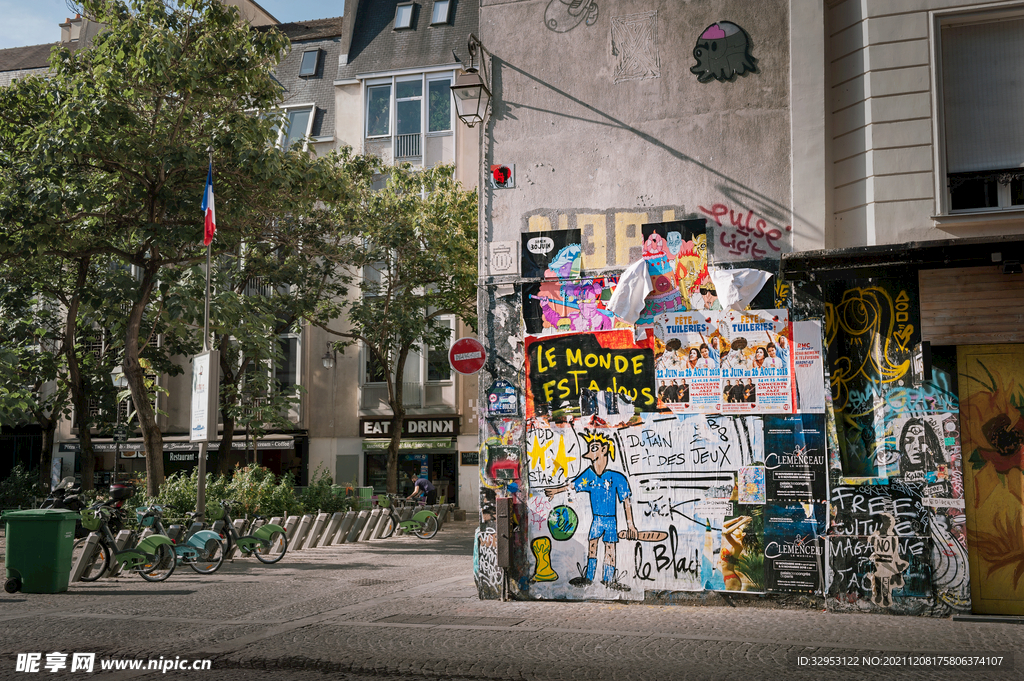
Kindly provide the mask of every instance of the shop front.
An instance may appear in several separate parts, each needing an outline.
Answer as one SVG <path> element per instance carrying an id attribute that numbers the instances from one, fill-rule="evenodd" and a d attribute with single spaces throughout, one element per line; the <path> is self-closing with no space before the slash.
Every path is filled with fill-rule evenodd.
<path id="1" fill-rule="evenodd" d="M 236 460 L 243 465 L 254 458 L 256 463 L 269 469 L 277 475 L 293 472 L 298 485 L 304 484 L 306 449 L 304 439 L 290 436 L 266 436 L 255 443 L 236 440 L 232 440 L 232 461 Z M 105 486 L 116 480 L 124 480 L 144 475 L 146 470 L 145 446 L 141 440 L 135 439 L 120 444 L 106 440 L 93 441 L 94 460 L 94 485 Z M 200 444 L 172 437 L 164 438 L 163 446 L 164 472 L 166 477 L 181 471 L 191 472 L 198 464 Z M 58 443 L 58 456 L 73 463 L 73 469 L 77 474 L 81 472 L 80 444 L 76 441 Z M 208 447 L 207 470 L 213 472 L 218 470 L 220 442 L 211 442 Z"/>
<path id="2" fill-rule="evenodd" d="M 443 496 L 447 501 L 457 503 L 458 489 L 458 451 L 455 438 L 458 434 L 459 416 L 415 417 L 405 419 L 398 457 L 398 492 L 406 496 L 412 492 L 412 476 L 425 476 L 437 487 L 439 498 Z M 390 419 L 366 418 L 360 420 L 360 430 L 364 460 L 364 485 L 373 488 L 375 493 L 387 492 L 387 465 L 390 423 Z"/>

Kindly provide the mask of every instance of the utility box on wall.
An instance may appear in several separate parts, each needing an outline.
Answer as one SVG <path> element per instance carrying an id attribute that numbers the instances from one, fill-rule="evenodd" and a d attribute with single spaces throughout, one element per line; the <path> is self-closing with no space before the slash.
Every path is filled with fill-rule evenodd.
<path id="1" fill-rule="evenodd" d="M 509 497 L 499 497 L 495 499 L 496 513 L 497 555 L 497 566 L 503 568 L 511 568 L 511 516 L 513 499 Z"/>

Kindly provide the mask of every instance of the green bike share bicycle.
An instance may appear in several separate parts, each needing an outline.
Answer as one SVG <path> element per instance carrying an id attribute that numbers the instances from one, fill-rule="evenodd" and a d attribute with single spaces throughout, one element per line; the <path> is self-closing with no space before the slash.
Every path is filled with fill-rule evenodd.
<path id="1" fill-rule="evenodd" d="M 219 510 L 213 505 L 207 506 L 207 521 L 223 520 L 224 524 L 219 536 L 224 543 L 224 555 L 230 555 L 232 546 L 237 546 L 243 556 L 251 555 L 264 564 L 274 564 L 281 560 L 287 551 L 288 539 L 284 528 L 277 524 L 265 523 L 247 535 L 241 536 L 235 528 L 230 513 L 231 508 L 238 503 L 233 501 L 221 501 Z M 256 520 L 265 519 L 261 516 L 257 516 Z M 216 515 L 223 515 L 219 519 Z"/>
<path id="2" fill-rule="evenodd" d="M 219 569 L 223 562 L 225 550 L 218 533 L 207 529 L 203 523 L 196 521 L 197 513 L 189 513 L 188 518 L 194 522 L 187 532 L 183 532 L 183 527 L 174 525 L 166 530 L 161 521 L 164 508 L 155 505 L 148 507 L 139 507 L 136 511 L 140 526 L 150 527 L 156 534 L 166 536 L 174 542 L 174 548 L 178 564 L 184 563 L 200 574 L 211 574 Z"/>
<path id="3" fill-rule="evenodd" d="M 72 574 L 80 561 L 84 564 L 80 579 L 86 582 L 95 581 L 119 565 L 122 571 L 137 572 L 144 580 L 155 582 L 164 581 L 173 573 L 177 563 L 173 542 L 167 536 L 152 534 L 135 543 L 140 531 L 133 531 L 126 545 L 135 547 L 117 550 L 115 535 L 124 526 L 121 511 L 106 504 L 97 503 L 81 511 L 83 528 L 90 530 L 90 535 L 77 541 L 74 545 L 72 556 Z M 144 524 L 153 514 L 148 511 L 139 518 Z"/>
<path id="4" fill-rule="evenodd" d="M 379 522 L 388 522 L 387 527 L 380 536 L 381 540 L 392 536 L 396 528 L 400 528 L 406 533 L 410 533 L 422 539 L 430 539 L 437 533 L 439 526 L 437 515 L 433 512 L 425 508 L 418 511 L 409 520 L 401 521 L 397 508 L 403 507 L 407 500 L 399 495 L 386 494 L 378 496 L 377 503 L 386 517 L 382 517 Z"/>

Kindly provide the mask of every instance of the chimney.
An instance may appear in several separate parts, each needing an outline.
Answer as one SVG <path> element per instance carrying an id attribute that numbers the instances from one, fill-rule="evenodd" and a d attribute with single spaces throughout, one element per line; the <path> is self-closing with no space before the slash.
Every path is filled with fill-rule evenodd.
<path id="1" fill-rule="evenodd" d="M 80 38 L 83 21 L 81 14 L 76 14 L 75 19 L 66 18 L 64 23 L 59 24 L 61 31 L 61 43 L 77 42 Z"/>

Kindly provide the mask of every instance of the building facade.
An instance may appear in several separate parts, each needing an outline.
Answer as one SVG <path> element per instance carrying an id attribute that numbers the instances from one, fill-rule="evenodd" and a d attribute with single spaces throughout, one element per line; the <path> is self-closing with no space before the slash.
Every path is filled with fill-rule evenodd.
<path id="1" fill-rule="evenodd" d="M 466 128 L 455 115 L 450 88 L 460 64 L 452 54 L 465 51 L 468 36 L 478 28 L 474 4 L 439 1 L 425 7 L 393 2 L 347 2 L 341 17 L 282 24 L 249 0 L 235 4 L 253 26 L 276 26 L 291 39 L 291 48 L 277 68 L 287 122 L 280 130 L 278 144 L 287 148 L 299 143 L 309 153 L 324 154 L 344 146 L 380 156 L 385 162 L 427 167 L 442 163 L 456 164 L 456 176 L 469 188 L 476 188 L 480 130 Z M 336 353 L 329 347 L 332 337 L 319 328 L 303 326 L 297 333 L 280 336 L 283 360 L 271 369 L 277 382 L 302 388 L 300 403 L 288 414 L 295 427 L 270 432 L 255 445 L 255 460 L 278 474 L 294 472 L 300 486 L 323 472 L 339 483 L 385 489 L 384 470 L 390 413 L 385 384 L 360 346 Z M 411 358 L 403 379 L 407 416 L 399 468 L 406 480 L 411 473 L 427 473 L 447 499 L 475 512 L 478 496 L 476 378 L 455 373 L 448 364 L 447 347 L 426 349 Z M 179 358 L 184 374 L 156 378 L 164 392 L 157 397 L 158 423 L 164 436 L 165 473 L 195 468 L 200 447 L 188 439 L 191 375 L 187 358 Z M 93 437 L 97 485 L 107 484 L 114 475 L 145 471 L 142 440 L 131 433 L 121 445 L 98 433 Z M 36 71 L 44 74 L 51 45 L 0 51 L 0 79 L 10 80 Z M 54 457 L 60 460 L 64 476 L 81 469 L 77 434 L 69 420 L 58 428 Z M 252 459 L 252 446 L 240 431 L 235 433 L 232 452 L 222 453 L 215 441 L 210 446 L 212 460 L 226 457 L 229 467 Z M 80 17 L 62 24 L 67 43 L 100 27 Z M 448 320 L 453 340 L 473 333 L 454 316 Z"/>
<path id="2" fill-rule="evenodd" d="M 477 580 L 481 597 L 702 602 L 713 592 L 752 593 L 830 609 L 912 614 L 1020 613 L 1024 592 L 1007 560 L 1021 530 L 1017 353 L 1024 217 L 1014 101 L 1019 92 L 1022 2 L 725 2 L 483 0 L 479 36 L 488 58 L 492 104 L 485 126 L 482 167 L 498 164 L 514 169 L 513 188 L 481 183 L 481 333 L 492 359 L 480 377 L 481 403 L 498 390 L 515 396 L 516 413 L 484 410 L 481 431 L 481 522 L 477 537 Z"/>

